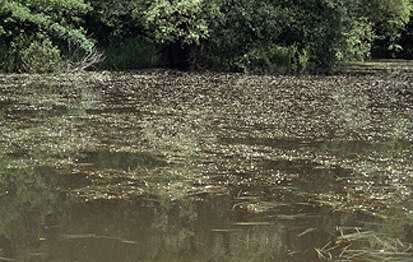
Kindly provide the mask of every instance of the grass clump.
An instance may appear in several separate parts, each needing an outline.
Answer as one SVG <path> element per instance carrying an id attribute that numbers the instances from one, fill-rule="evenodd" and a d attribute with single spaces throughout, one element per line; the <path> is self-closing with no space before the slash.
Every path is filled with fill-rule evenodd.
<path id="1" fill-rule="evenodd" d="M 389 237 L 391 236 L 379 235 L 373 231 L 360 231 L 356 227 L 356 231 L 351 233 L 345 233 L 340 228 L 340 236 L 329 242 L 321 248 L 314 248 L 320 259 L 327 261 L 404 261 L 411 261 L 413 254 L 413 246 L 408 243 L 403 243 L 400 239 Z"/>

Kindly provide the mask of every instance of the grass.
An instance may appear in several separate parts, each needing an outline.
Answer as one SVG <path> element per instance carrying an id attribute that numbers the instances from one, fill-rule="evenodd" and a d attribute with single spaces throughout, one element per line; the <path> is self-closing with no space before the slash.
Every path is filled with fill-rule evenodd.
<path id="1" fill-rule="evenodd" d="M 332 261 L 396 261 L 405 262 L 410 261 L 413 256 L 413 246 L 410 244 L 404 243 L 397 238 L 393 238 L 388 236 L 379 235 L 373 231 L 359 231 L 356 227 L 356 232 L 343 234 L 343 230 L 340 230 L 340 235 L 332 241 L 330 241 L 325 245 L 323 247 L 314 249 L 318 255 L 320 259 Z"/>

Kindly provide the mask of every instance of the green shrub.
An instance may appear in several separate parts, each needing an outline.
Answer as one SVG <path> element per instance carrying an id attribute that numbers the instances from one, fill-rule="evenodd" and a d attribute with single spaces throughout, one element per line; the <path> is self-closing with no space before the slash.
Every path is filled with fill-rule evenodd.
<path id="1" fill-rule="evenodd" d="M 91 39 L 91 34 L 105 50 L 107 61 L 101 64 L 102 68 L 129 69 L 164 65 L 184 68 L 189 65 L 194 69 L 205 69 L 259 73 L 300 73 L 306 70 L 319 72 L 328 70 L 341 60 L 359 60 L 370 56 L 372 49 L 375 56 L 391 56 L 402 50 L 405 57 L 412 56 L 411 33 L 404 31 L 412 26 L 408 24 L 413 10 L 413 0 L 225 0 L 122 0 L 0 0 L 0 71 L 30 71 L 37 62 L 27 54 L 23 65 L 21 50 L 34 53 L 35 48 L 50 49 L 48 55 L 57 57 L 56 46 L 61 50 L 59 55 L 77 61 L 93 53 L 95 40 Z M 51 43 L 38 40 L 32 42 L 40 31 Z M 50 71 L 51 67 L 34 71 Z"/>
<path id="2" fill-rule="evenodd" d="M 413 11 L 411 14 L 410 21 L 403 33 L 400 41 L 400 45 L 401 45 L 403 49 L 400 55 L 400 57 L 404 58 L 405 59 L 413 59 Z"/>
<path id="3" fill-rule="evenodd" d="M 176 42 L 184 44 L 199 44 L 202 39 L 207 39 L 209 35 L 210 30 L 208 26 L 211 13 L 208 9 L 208 1 L 202 0 L 177 0 L 173 1 L 167 0 L 159 0 L 157 1 L 153 1 L 144 14 L 145 27 L 149 30 L 149 35 L 159 43 L 174 43 Z"/>
<path id="4" fill-rule="evenodd" d="M 219 12 L 213 14 L 214 18 L 209 24 L 209 37 L 194 47 L 195 51 L 190 52 L 190 59 L 193 64 L 212 69 L 261 73 L 301 73 L 307 70 L 327 70 L 336 63 L 341 60 L 365 58 L 369 55 L 372 38 L 372 30 L 370 22 L 363 18 L 356 15 L 357 5 L 354 0 L 286 0 L 278 1 L 256 0 L 220 1 L 216 0 Z"/>
<path id="5" fill-rule="evenodd" d="M 393 2 L 386 0 L 282 0 L 278 1 L 264 0 L 178 0 L 170 1 L 166 0 L 156 1 L 143 0 L 107 1 L 92 0 L 92 4 L 95 8 L 95 13 L 100 15 L 100 32 L 108 32 L 109 38 L 105 34 L 97 33 L 103 39 L 110 39 L 122 36 L 126 38 L 139 36 L 148 37 L 165 48 L 169 61 L 165 65 L 174 65 L 178 63 L 187 63 L 194 69 L 205 69 L 262 73 L 300 73 L 305 70 L 320 71 L 327 70 L 339 61 L 369 58 L 372 46 L 377 43 L 377 39 L 396 39 L 400 28 L 404 26 L 411 7 L 409 0 L 397 0 Z M 375 17 L 376 11 L 380 13 L 381 17 Z M 397 48 L 397 44 L 387 46 Z"/>
<path id="6" fill-rule="evenodd" d="M 9 49 L 6 44 L 2 41 L 0 39 L 0 72 L 9 72 L 13 71 L 14 65 L 13 61 L 11 61 L 11 57 L 9 55 Z"/>
<path id="7" fill-rule="evenodd" d="M 290 19 L 287 24 L 283 24 L 281 39 L 286 45 L 295 45 L 303 47 L 307 50 L 311 70 L 328 69 L 337 62 L 337 53 L 347 47 L 343 44 L 345 40 L 343 33 L 347 31 L 346 24 L 346 20 L 349 19 L 349 8 L 351 8 L 351 0 L 308 0 L 304 1 L 296 0 L 285 0 L 281 2 L 286 14 Z"/>
<path id="8" fill-rule="evenodd" d="M 357 6 L 359 7 L 358 12 L 358 16 L 362 16 L 367 18 L 372 23 L 375 34 L 374 42 L 372 48 L 373 55 L 377 57 L 395 56 L 398 52 L 402 50 L 398 44 L 398 42 L 403 32 L 406 28 L 409 22 L 413 9 L 413 1 L 409 0 L 360 0 Z"/>
<path id="9" fill-rule="evenodd" d="M 88 0 L 87 2 L 92 6 L 93 10 L 87 15 L 87 23 L 86 25 L 89 31 L 93 32 L 94 37 L 99 41 L 99 44 L 105 46 L 112 43 L 118 43 L 120 38 L 128 41 L 132 38 L 144 35 L 144 14 L 148 7 L 151 1 L 147 0 L 121 0 L 123 1 L 115 0 Z"/>
<path id="10" fill-rule="evenodd" d="M 37 73 L 47 73 L 60 71 L 64 63 L 59 50 L 45 34 L 39 33 L 32 37 L 27 37 L 23 34 L 15 36 L 12 41 L 10 41 L 8 48 L 4 47 L 0 49 L 0 67 L 3 71 L 8 72 Z"/>
<path id="11" fill-rule="evenodd" d="M 28 48 L 30 44 L 31 39 L 30 41 L 22 32 L 13 37 L 11 41 L 2 48 L 2 55 L 0 65 L 3 71 L 8 72 L 17 72 L 21 71 L 22 67 L 22 62 L 21 58 L 20 51 Z"/>
<path id="12" fill-rule="evenodd" d="M 81 0 L 45 0 L 41 1 L 35 0 L 2 0 L 0 22 L 0 34 L 7 39 L 13 38 L 17 34 L 23 34 L 29 37 L 35 35 L 37 32 L 42 31 L 49 35 L 66 42 L 81 46 L 84 50 L 90 50 L 94 45 L 94 41 L 88 38 L 84 29 L 79 25 L 84 15 L 91 10 L 90 5 Z"/>
<path id="13" fill-rule="evenodd" d="M 212 0 L 211 3 L 208 26 L 209 30 L 208 38 L 201 42 L 200 46 L 194 48 L 197 49 L 190 53 L 190 59 L 193 64 L 202 64 L 207 68 L 215 70 L 236 71 L 245 70 L 250 67 L 247 60 L 251 59 L 255 56 L 263 56 L 267 49 L 271 44 L 275 43 L 280 33 L 281 28 L 280 23 L 283 23 L 284 17 L 280 8 L 268 1 L 249 0 L 227 1 Z M 262 63 L 257 61 L 257 64 Z"/>
<path id="14" fill-rule="evenodd" d="M 60 71 L 64 63 L 60 54 L 60 50 L 44 35 L 39 33 L 36 39 L 33 40 L 28 47 L 24 49 L 19 52 L 21 59 L 21 72 L 32 73 L 47 73 Z"/>
<path id="15" fill-rule="evenodd" d="M 372 45 L 375 37 L 372 24 L 367 18 L 361 17 L 362 18 L 352 19 L 347 21 L 346 29 L 343 33 L 344 40 L 341 47 L 337 50 L 336 56 L 337 60 L 341 61 L 362 60 L 366 58 L 370 57 Z"/>
<path id="16" fill-rule="evenodd" d="M 258 47 L 252 49 L 240 58 L 235 64 L 246 73 L 272 74 L 303 73 L 307 67 L 308 58 L 305 50 L 301 51 L 300 52 L 296 46 L 289 46 L 287 47 L 273 44 L 267 48 Z"/>
<path id="17" fill-rule="evenodd" d="M 40 71 L 48 71 L 53 70 L 54 64 L 58 59 L 58 53 L 56 47 L 51 44 L 51 40 L 59 45 L 70 45 L 79 47 L 88 53 L 94 47 L 94 41 L 88 37 L 86 31 L 81 25 L 83 18 L 91 9 L 90 5 L 81 0 L 67 0 L 63 1 L 59 0 L 1 0 L 0 7 L 0 49 L 2 50 L 0 54 L 0 68 L 4 71 Z M 49 58 L 57 59 L 52 61 L 43 68 L 33 64 L 40 63 L 44 57 L 35 62 L 35 58 L 30 58 L 30 55 L 38 56 L 35 52 L 36 49 L 41 50 L 41 55 L 47 54 Z M 45 37 L 43 40 L 35 39 L 40 31 Z M 24 68 L 22 67 L 23 61 L 19 54 L 25 54 Z"/>

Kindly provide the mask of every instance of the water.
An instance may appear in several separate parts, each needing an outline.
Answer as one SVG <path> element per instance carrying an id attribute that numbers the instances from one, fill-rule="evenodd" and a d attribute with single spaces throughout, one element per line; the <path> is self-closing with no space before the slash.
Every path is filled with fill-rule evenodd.
<path id="1" fill-rule="evenodd" d="M 21 261 L 272 261 L 276 260 L 289 261 L 306 261 L 317 260 L 313 250 L 314 246 L 322 245 L 332 228 L 343 219 L 351 219 L 338 214 L 330 214 L 328 210 L 305 206 L 299 207 L 285 207 L 271 214 L 251 214 L 232 211 L 233 200 L 228 197 L 220 197 L 199 202 L 187 201 L 172 201 L 160 198 L 145 198 L 130 202 L 119 201 L 111 202 L 78 203 L 63 196 L 58 188 L 69 185 L 66 180 L 58 181 L 45 181 L 44 186 L 37 184 L 25 190 L 20 188 L 12 189 L 1 200 L 1 220 L 0 227 L 2 234 L 0 238 L 1 256 Z M 54 176 L 38 170 L 34 176 L 45 178 Z M 308 228 L 312 228 L 310 232 L 302 235 Z"/>
<path id="2" fill-rule="evenodd" d="M 379 99 L 380 104 L 393 103 L 387 108 L 359 107 L 355 114 L 351 97 L 345 97 L 336 104 L 332 87 L 341 81 L 351 94 L 352 83 L 363 82 L 375 86 L 390 86 L 398 80 L 398 88 L 410 87 L 409 77 L 405 76 L 403 81 L 393 75 L 352 79 L 333 77 L 329 78 L 259 77 L 236 75 L 150 73 L 146 74 L 83 75 L 62 77 L 44 76 L 0 77 L 0 98 L 0 261 L 319 261 L 319 256 L 343 259 L 411 259 L 413 241 L 412 204 L 411 121 L 409 99 L 392 94 L 368 97 L 366 101 Z M 28 83 L 25 88 L 20 87 L 22 82 Z"/>
<path id="3" fill-rule="evenodd" d="M 152 168 L 161 166 L 165 166 L 168 164 L 166 162 L 161 160 L 150 154 L 146 153 L 128 153 L 122 152 L 118 153 L 104 152 L 95 152 L 93 153 L 87 153 L 85 158 L 82 159 L 78 162 L 90 163 L 94 168 L 101 169 L 119 169 L 128 171 L 139 168 Z"/>

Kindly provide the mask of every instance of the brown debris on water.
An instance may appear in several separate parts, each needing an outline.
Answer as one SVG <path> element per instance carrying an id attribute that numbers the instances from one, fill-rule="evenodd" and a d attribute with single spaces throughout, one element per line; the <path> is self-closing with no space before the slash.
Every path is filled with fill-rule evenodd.
<path id="1" fill-rule="evenodd" d="M 411 191 L 413 182 L 411 161 L 413 120 L 412 74 L 402 72 L 391 74 L 316 76 L 247 76 L 239 74 L 197 73 L 185 73 L 169 71 L 148 71 L 139 73 L 92 73 L 73 75 L 30 76 L 26 75 L 0 75 L 0 141 L 4 151 L 13 159 L 7 165 L 11 168 L 29 168 L 37 166 L 54 166 L 63 173 L 86 175 L 92 183 L 87 187 L 75 189 L 71 193 L 89 201 L 96 199 L 131 199 L 146 194 L 163 195 L 172 199 L 185 198 L 198 198 L 205 195 L 230 194 L 234 196 L 234 204 L 248 211 L 270 212 L 274 208 L 263 203 L 281 204 L 302 203 L 331 207 L 334 211 L 358 211 L 386 215 L 387 210 L 398 210 L 403 213 L 412 212 Z"/>

